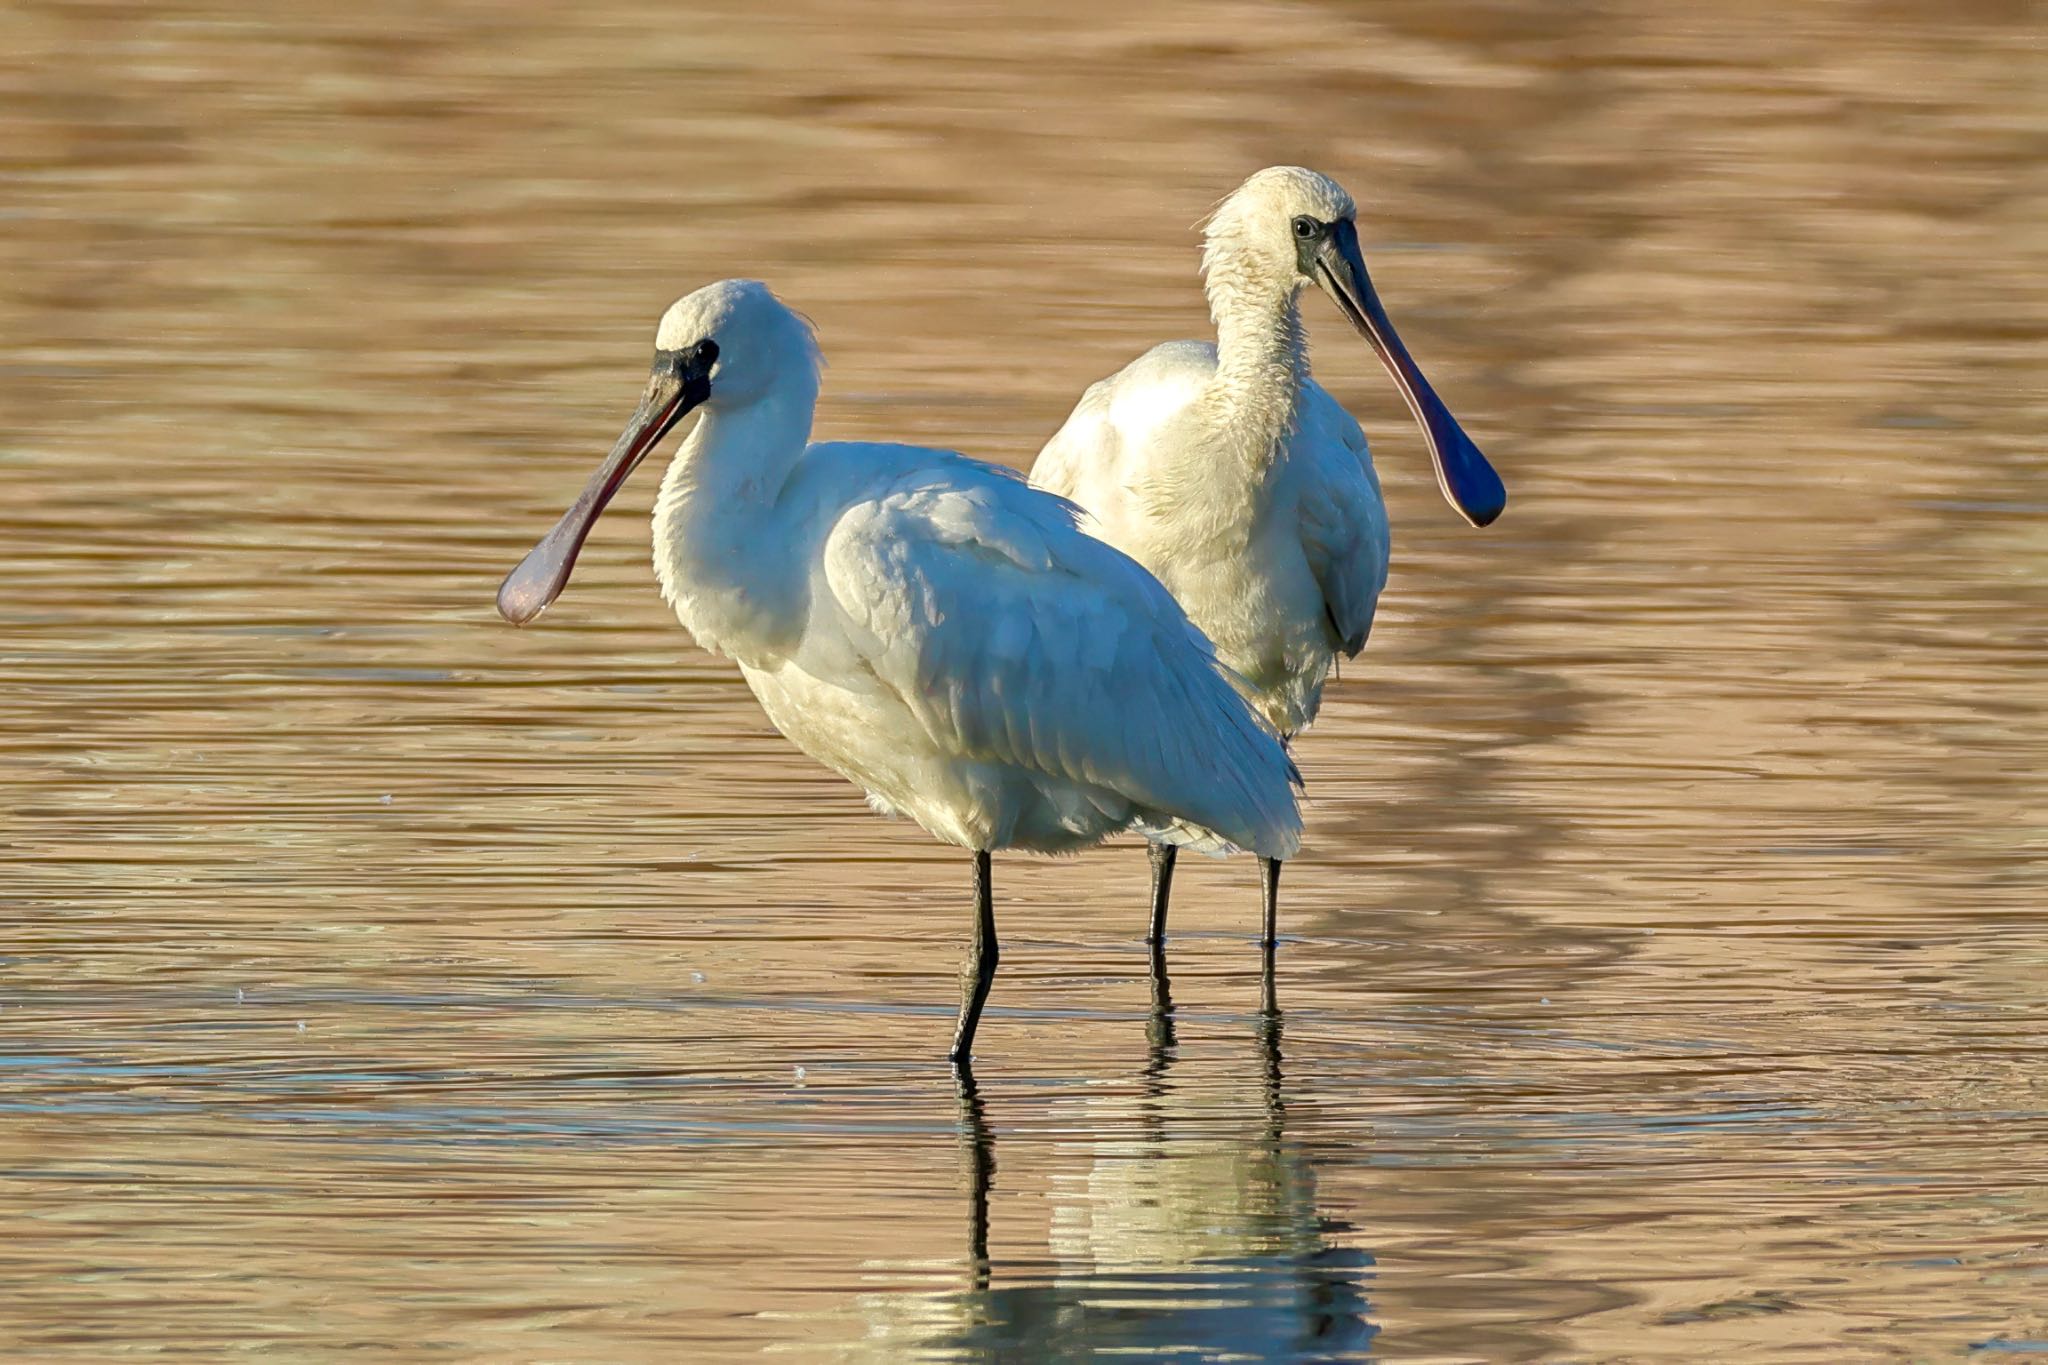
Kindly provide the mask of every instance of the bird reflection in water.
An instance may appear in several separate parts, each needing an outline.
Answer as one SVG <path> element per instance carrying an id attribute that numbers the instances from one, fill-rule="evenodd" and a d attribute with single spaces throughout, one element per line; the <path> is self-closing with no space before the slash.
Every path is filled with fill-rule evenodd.
<path id="1" fill-rule="evenodd" d="M 1167 1352 L 1174 1358 L 1292 1361 L 1355 1359 L 1367 1353 L 1375 1333 L 1363 1287 L 1372 1257 L 1332 1239 L 1351 1227 L 1318 1212 L 1314 1169 L 1298 1138 L 1288 1134 L 1282 1056 L 1283 1017 L 1274 1005 L 1270 959 L 1255 1033 L 1262 1071 L 1255 1114 L 1220 1109 L 1213 1091 L 1173 1084 L 1178 1034 L 1166 964 L 1154 952 L 1148 1057 L 1136 1105 L 1095 1122 L 1077 1173 L 1054 1181 L 1050 1277 L 1006 1285 L 989 1255 L 990 1195 L 998 1166 L 987 1104 L 967 1066 L 958 1070 L 959 1138 L 968 1213 L 968 1287 L 952 1292 L 873 1295 L 863 1300 L 866 1340 L 854 1350 L 885 1358 L 960 1360 L 1060 1360 L 1126 1351 Z"/>

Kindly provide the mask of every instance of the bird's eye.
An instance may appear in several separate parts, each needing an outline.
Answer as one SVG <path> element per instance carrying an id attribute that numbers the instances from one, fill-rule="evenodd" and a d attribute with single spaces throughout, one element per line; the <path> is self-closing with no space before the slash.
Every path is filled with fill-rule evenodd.
<path id="1" fill-rule="evenodd" d="M 717 361 L 719 354 L 719 348 L 713 340 L 707 338 L 699 343 L 696 349 L 698 362 L 706 369 Z"/>
<path id="2" fill-rule="evenodd" d="M 1292 226 L 1294 234 L 1297 238 L 1305 240 L 1314 238 L 1320 234 L 1323 229 L 1323 225 L 1312 217 L 1305 215 L 1294 218 Z"/>

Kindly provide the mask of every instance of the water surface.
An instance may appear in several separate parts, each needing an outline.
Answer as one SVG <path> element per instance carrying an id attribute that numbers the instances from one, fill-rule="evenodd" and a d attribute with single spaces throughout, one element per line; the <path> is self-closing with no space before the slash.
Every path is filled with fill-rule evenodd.
<path id="1" fill-rule="evenodd" d="M 2020 5 L 1533 3 L 898 7 L 249 3 L 20 3 L 0 19 L 0 778 L 9 793 L 0 874 L 0 1340 L 23 1359 L 182 1352 L 616 1360 L 1060 1358 L 1121 1349 L 1195 1359 L 1936 1359 L 2048 1351 L 2048 925 L 2043 925 L 2044 315 L 2039 31 Z M 830 360 L 821 434 L 926 440 L 1023 467 L 1082 387 L 1156 340 L 1203 333 L 1191 223 L 1251 168 L 1314 163 L 1352 188 L 1379 287 L 1411 346 L 1512 486 L 1509 515 L 1480 534 L 1443 507 L 1397 395 L 1319 297 L 1306 301 L 1320 374 L 1372 431 L 1396 527 L 1396 566 L 1374 639 L 1299 749 L 1313 796 L 1307 854 L 1288 869 L 1275 1018 L 1261 1012 L 1252 867 L 1184 863 L 1169 983 L 1150 978 L 1138 852 L 997 863 L 1005 957 L 969 1092 L 940 1065 L 968 923 L 966 860 L 864 805 L 772 733 L 732 668 L 693 649 L 650 583 L 643 476 L 596 535 L 572 592 L 531 631 L 495 620 L 494 585 L 577 488 L 638 393 L 657 310 L 704 280 L 758 274 L 816 319 Z"/>

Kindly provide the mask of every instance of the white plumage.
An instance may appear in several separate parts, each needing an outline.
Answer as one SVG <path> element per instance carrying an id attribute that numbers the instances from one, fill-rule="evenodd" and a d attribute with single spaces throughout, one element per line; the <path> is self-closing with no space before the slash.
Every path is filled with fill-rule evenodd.
<path id="1" fill-rule="evenodd" d="M 1094 531 L 1150 568 L 1213 642 L 1223 660 L 1245 680 L 1247 695 L 1276 730 L 1290 736 L 1313 721 L 1327 674 L 1338 651 L 1354 656 L 1364 645 L 1388 571 L 1389 535 L 1379 486 L 1360 427 L 1321 386 L 1308 379 L 1286 425 L 1258 455 L 1214 426 L 1216 392 L 1227 384 L 1215 344 L 1189 341 L 1162 344 L 1090 389 L 1035 462 L 1030 481 L 1088 508 Z"/>
<path id="2" fill-rule="evenodd" d="M 1206 633 L 1269 724 L 1289 737 L 1314 721 L 1333 661 L 1363 648 L 1387 576 L 1390 536 L 1379 484 L 1359 424 L 1311 377 L 1298 309 L 1298 294 L 1311 280 L 1322 285 L 1384 360 L 1425 431 L 1446 497 L 1475 525 L 1490 523 L 1505 503 L 1500 481 L 1423 378 L 1379 306 L 1357 246 L 1353 201 L 1335 181 L 1299 167 L 1277 167 L 1258 172 L 1221 204 L 1208 223 L 1203 272 L 1218 342 L 1167 342 L 1091 388 L 1042 451 L 1030 475 L 1035 485 L 1078 502 L 1093 515 L 1091 528 L 1152 571 Z M 1171 848 L 1155 848 L 1152 940 L 1162 937 L 1172 866 Z M 1265 943 L 1273 943 L 1278 863 L 1266 854 Z"/>
<path id="3" fill-rule="evenodd" d="M 662 318 L 653 377 L 639 411 L 583 498 L 508 580 L 499 599 L 507 618 L 530 621 L 564 585 L 588 525 L 640 458 L 693 406 L 704 413 L 665 473 L 655 515 L 655 565 L 664 595 L 700 645 L 735 660 L 778 729 L 806 752 L 861 786 L 878 809 L 910 816 L 937 837 L 977 853 L 977 977 L 964 1000 L 955 1056 L 964 1059 L 996 956 L 985 859 L 991 849 L 1072 852 L 1135 824 L 1165 842 L 1283 856 L 1299 843 L 1292 765 L 1219 668 L 1209 645 L 1163 588 L 1129 557 L 1077 529 L 1078 510 L 1002 469 L 953 454 L 901 445 L 808 442 L 819 384 L 819 357 L 809 326 L 756 281 L 723 281 L 681 299 Z"/>

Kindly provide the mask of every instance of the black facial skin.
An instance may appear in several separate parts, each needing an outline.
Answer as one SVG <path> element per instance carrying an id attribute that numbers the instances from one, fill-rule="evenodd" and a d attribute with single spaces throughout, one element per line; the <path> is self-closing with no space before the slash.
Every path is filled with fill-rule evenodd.
<path id="1" fill-rule="evenodd" d="M 707 338 L 688 347 L 656 350 L 652 371 L 657 376 L 671 376 L 689 389 L 701 383 L 702 393 L 692 397 L 691 407 L 709 397 L 709 375 L 720 354 L 716 342 Z"/>
<path id="2" fill-rule="evenodd" d="M 1331 226 L 1308 215 L 1300 215 L 1292 220 L 1292 234 L 1297 246 L 1300 268 L 1308 274 L 1322 248 Z"/>

